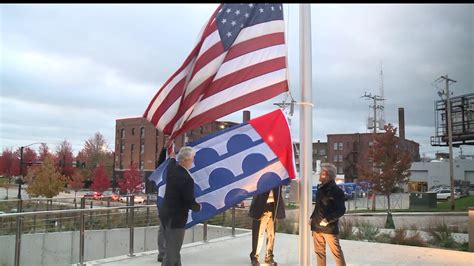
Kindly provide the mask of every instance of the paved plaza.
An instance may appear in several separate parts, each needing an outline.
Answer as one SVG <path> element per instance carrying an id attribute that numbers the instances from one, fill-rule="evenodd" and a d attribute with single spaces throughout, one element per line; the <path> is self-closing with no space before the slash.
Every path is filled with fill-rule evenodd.
<path id="1" fill-rule="evenodd" d="M 426 265 L 474 265 L 474 253 L 431 248 L 427 248 L 359 241 L 341 240 L 341 244 L 346 258 L 347 265 L 411 265 L 415 266 Z M 250 265 L 249 255 L 251 247 L 251 233 L 245 233 L 235 237 L 225 237 L 213 240 L 206 243 L 200 242 L 183 245 L 181 253 L 183 265 Z M 274 254 L 278 265 L 298 265 L 298 251 L 299 239 L 298 235 L 285 234 L 277 233 Z M 88 262 L 87 265 L 105 265 L 109 266 L 116 265 L 161 265 L 156 261 L 157 255 L 157 250 L 137 254 L 133 257 L 123 256 Z M 328 253 L 328 265 L 335 265 L 332 255 Z M 311 251 L 312 261 L 312 265 L 317 265 L 315 255 Z M 311 243 L 311 250 L 314 248 Z"/>

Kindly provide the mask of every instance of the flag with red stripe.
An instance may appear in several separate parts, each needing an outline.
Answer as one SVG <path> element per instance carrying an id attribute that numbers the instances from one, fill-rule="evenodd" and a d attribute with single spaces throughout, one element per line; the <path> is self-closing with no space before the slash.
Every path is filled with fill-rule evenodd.
<path id="1" fill-rule="evenodd" d="M 196 45 L 181 67 L 169 78 L 152 99 L 143 116 L 172 139 L 182 133 L 231 113 L 271 98 L 288 90 L 286 56 L 287 52 L 284 33 L 285 29 L 282 4 L 221 4 L 214 13 L 204 27 Z"/>

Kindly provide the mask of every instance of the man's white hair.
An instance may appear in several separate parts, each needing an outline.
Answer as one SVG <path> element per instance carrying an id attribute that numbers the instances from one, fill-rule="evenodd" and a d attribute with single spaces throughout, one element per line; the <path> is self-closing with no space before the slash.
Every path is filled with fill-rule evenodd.
<path id="1" fill-rule="evenodd" d="M 335 179 L 336 177 L 337 170 L 335 166 L 333 164 L 327 163 L 321 163 L 321 171 L 324 170 L 326 170 L 330 179 Z"/>
<path id="2" fill-rule="evenodd" d="M 189 146 L 183 146 L 179 151 L 177 155 L 177 161 L 180 162 L 184 161 L 185 159 L 192 158 L 195 156 L 195 152 L 193 148 Z"/>

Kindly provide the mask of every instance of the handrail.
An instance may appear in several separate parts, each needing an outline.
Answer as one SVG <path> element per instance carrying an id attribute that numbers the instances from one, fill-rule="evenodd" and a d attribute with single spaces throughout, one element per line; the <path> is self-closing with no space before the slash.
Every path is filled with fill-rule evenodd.
<path id="1" fill-rule="evenodd" d="M 68 213 L 72 213 L 97 212 L 110 210 L 129 209 L 147 208 L 152 207 L 156 207 L 156 204 L 152 204 L 148 205 L 139 205 L 131 206 L 109 207 L 101 207 L 86 209 L 66 209 L 58 210 L 42 211 L 30 212 L 12 213 L 8 213 L 0 214 L 0 218 L 4 218 L 22 216 L 29 216 L 45 214 L 51 214 Z"/>

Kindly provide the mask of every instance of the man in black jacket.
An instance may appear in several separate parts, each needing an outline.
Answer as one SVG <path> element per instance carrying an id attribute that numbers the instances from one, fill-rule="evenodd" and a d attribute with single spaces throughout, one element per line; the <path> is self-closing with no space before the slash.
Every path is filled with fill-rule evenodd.
<path id="1" fill-rule="evenodd" d="M 314 243 L 314 247 L 317 258 L 318 266 L 326 266 L 326 244 L 327 242 L 338 266 L 342 265 L 346 265 L 343 253 L 339 241 L 338 233 L 339 235 L 338 219 L 343 216 L 345 212 L 344 193 L 335 183 L 336 172 L 336 168 L 334 165 L 327 163 L 323 163 L 321 166 L 320 178 L 316 198 L 315 207 L 310 219 L 312 234 Z"/>
<path id="2" fill-rule="evenodd" d="M 275 219 L 285 219 L 285 205 L 281 193 L 281 185 L 267 192 L 254 196 L 252 200 L 249 212 L 249 216 L 252 218 L 252 250 L 250 254 L 252 265 L 259 265 L 258 259 L 261 248 L 263 244 L 264 233 L 267 232 L 265 263 L 276 265 L 276 263 L 273 258 L 273 251 L 275 236 Z"/>
<path id="3" fill-rule="evenodd" d="M 163 262 L 164 255 L 165 253 L 165 245 L 166 247 L 164 232 L 163 225 L 161 221 L 159 214 L 158 216 L 158 220 L 160 224 L 160 225 L 157 238 L 158 250 L 158 254 L 157 261 L 159 262 Z M 157 165 L 158 166 L 164 162 L 166 158 L 166 148 L 162 148 L 161 152 L 160 153 Z M 158 214 L 159 212 L 160 207 L 157 200 L 156 205 L 157 203 Z"/>
<path id="4" fill-rule="evenodd" d="M 159 214 L 163 225 L 165 238 L 165 255 L 163 261 L 163 265 L 168 266 L 181 266 L 180 254 L 180 250 L 183 243 L 185 231 L 185 227 L 188 217 L 188 210 L 199 211 L 202 206 L 195 201 L 194 192 L 194 182 L 188 170 L 192 167 L 195 153 L 192 148 L 187 146 L 181 148 L 177 156 L 177 160 L 172 159 L 167 169 L 166 182 L 166 188 L 162 206 L 159 210 Z"/>

